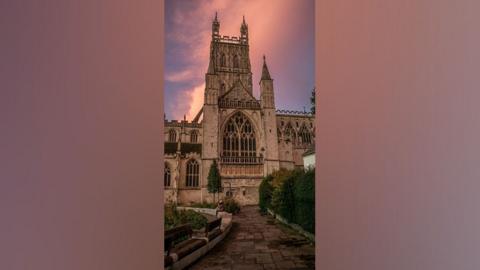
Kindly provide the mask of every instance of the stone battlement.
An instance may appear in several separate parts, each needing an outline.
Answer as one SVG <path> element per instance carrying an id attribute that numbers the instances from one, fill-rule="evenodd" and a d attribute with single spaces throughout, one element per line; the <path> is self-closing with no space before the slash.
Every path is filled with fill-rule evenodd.
<path id="1" fill-rule="evenodd" d="M 199 128 L 202 126 L 201 123 L 191 121 L 191 122 L 184 120 L 179 121 L 177 120 L 164 120 L 164 123 L 165 127 L 190 127 Z"/>
<path id="2" fill-rule="evenodd" d="M 277 115 L 286 115 L 297 116 L 314 117 L 314 115 L 312 113 L 303 111 L 289 110 L 285 110 L 279 109 L 277 110 L 276 111 Z"/>
<path id="3" fill-rule="evenodd" d="M 228 43 L 233 44 L 248 44 L 248 42 L 246 38 L 237 37 L 233 36 L 232 37 L 228 36 L 217 36 L 212 39 L 216 42 Z"/>

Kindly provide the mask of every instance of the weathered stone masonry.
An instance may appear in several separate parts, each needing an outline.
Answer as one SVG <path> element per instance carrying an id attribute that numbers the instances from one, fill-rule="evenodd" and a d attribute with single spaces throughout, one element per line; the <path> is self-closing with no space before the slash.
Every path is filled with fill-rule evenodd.
<path id="1" fill-rule="evenodd" d="M 264 57 L 261 79 L 259 83 L 260 91 L 259 101 L 253 96 L 252 75 L 249 54 L 248 26 L 244 19 L 240 28 L 240 37 L 219 36 L 220 24 L 216 15 L 212 25 L 212 35 L 209 64 L 205 78 L 206 84 L 203 107 L 193 121 L 165 121 L 165 201 L 185 204 L 203 202 L 211 202 L 213 198 L 206 189 L 208 172 L 213 160 L 217 160 L 222 178 L 223 191 L 220 197 L 231 196 L 242 204 L 258 204 L 258 186 L 264 176 L 280 168 L 292 169 L 303 166 L 302 154 L 314 145 L 315 124 L 313 115 L 304 112 L 276 110 L 274 99 L 274 86 Z"/>

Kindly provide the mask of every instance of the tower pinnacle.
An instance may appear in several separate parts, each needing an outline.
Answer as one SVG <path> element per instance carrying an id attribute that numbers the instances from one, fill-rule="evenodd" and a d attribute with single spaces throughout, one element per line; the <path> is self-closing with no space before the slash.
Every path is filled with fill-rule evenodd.
<path id="1" fill-rule="evenodd" d="M 269 72 L 266 62 L 266 58 L 264 54 L 263 56 L 263 60 L 264 60 L 263 64 L 261 80 L 272 80 L 270 75 Z"/>

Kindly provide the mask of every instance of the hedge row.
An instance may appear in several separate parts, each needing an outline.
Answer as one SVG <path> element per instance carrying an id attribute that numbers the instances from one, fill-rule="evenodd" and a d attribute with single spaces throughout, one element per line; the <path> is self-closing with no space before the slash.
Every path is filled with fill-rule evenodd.
<path id="1" fill-rule="evenodd" d="M 282 169 L 271 174 L 263 179 L 259 187 L 259 204 L 261 212 L 266 213 L 268 207 L 292 223 L 298 224 L 307 231 L 314 233 L 315 223 L 315 173 L 314 169 L 306 171 L 298 169 L 294 170 L 288 170 Z"/>

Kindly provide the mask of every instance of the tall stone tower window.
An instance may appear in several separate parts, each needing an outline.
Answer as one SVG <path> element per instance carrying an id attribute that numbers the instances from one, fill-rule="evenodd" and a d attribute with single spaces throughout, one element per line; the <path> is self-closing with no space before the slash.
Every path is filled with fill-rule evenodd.
<path id="1" fill-rule="evenodd" d="M 290 139 L 293 145 L 294 144 L 296 143 L 296 136 L 297 138 L 295 131 L 292 126 L 290 122 L 288 122 L 285 128 L 284 133 L 284 137 Z"/>
<path id="2" fill-rule="evenodd" d="M 237 55 L 235 55 L 233 59 L 233 67 L 235 68 L 239 68 L 239 60 Z"/>
<path id="3" fill-rule="evenodd" d="M 175 130 L 171 129 L 169 131 L 169 136 L 168 138 L 169 142 L 176 142 L 176 135 L 177 135 Z"/>
<path id="4" fill-rule="evenodd" d="M 199 185 L 199 164 L 196 160 L 192 159 L 187 162 L 186 171 L 186 186 L 189 187 L 198 187 Z"/>
<path id="5" fill-rule="evenodd" d="M 171 175 L 170 168 L 167 163 L 165 163 L 164 172 L 164 186 L 167 187 L 171 185 Z"/>
<path id="6" fill-rule="evenodd" d="M 311 144 L 311 134 L 310 132 L 305 125 L 303 125 L 299 133 L 299 137 L 301 138 L 303 144 Z"/>
<path id="7" fill-rule="evenodd" d="M 198 132 L 196 130 L 192 130 L 190 134 L 190 142 L 193 143 L 197 143 L 198 139 Z"/>
<path id="8" fill-rule="evenodd" d="M 226 65 L 226 57 L 224 53 L 222 53 L 220 57 L 220 65 L 223 67 L 227 66 Z"/>
<path id="9" fill-rule="evenodd" d="M 256 144 L 255 131 L 249 119 L 241 112 L 237 112 L 229 119 L 225 126 L 223 134 L 223 157 L 256 157 Z"/>

